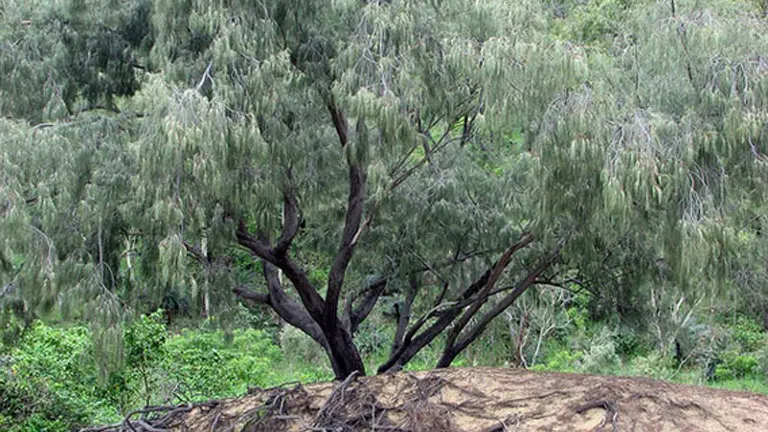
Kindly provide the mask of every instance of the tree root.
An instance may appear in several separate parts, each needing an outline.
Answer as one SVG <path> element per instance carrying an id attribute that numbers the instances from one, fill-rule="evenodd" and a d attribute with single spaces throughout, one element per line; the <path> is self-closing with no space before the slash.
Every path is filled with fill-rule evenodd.
<path id="1" fill-rule="evenodd" d="M 210 401 L 202 403 L 190 403 L 178 405 L 152 406 L 130 412 L 120 423 L 97 427 L 90 427 L 82 429 L 78 432 L 166 432 L 168 428 L 172 427 L 175 420 L 196 408 L 216 408 L 221 403 L 218 401 Z M 140 417 L 136 420 L 131 419 L 136 416 Z"/>
<path id="2" fill-rule="evenodd" d="M 581 414 L 591 409 L 597 408 L 601 408 L 605 410 L 606 414 L 601 423 L 596 430 L 601 430 L 607 423 L 609 419 L 610 421 L 614 432 L 618 431 L 618 412 L 613 402 L 604 400 L 600 400 L 586 403 L 574 409 L 577 414 Z"/>

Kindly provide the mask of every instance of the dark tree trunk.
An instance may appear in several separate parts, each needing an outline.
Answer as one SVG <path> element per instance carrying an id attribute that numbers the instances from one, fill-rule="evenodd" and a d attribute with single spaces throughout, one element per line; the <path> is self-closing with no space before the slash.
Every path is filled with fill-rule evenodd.
<path id="1" fill-rule="evenodd" d="M 336 379 L 344 379 L 354 372 L 358 372 L 361 375 L 365 375 L 365 368 L 361 357 L 358 350 L 353 341 L 351 335 L 337 322 L 336 328 L 324 329 L 325 336 L 329 343 L 331 360 L 334 365 L 334 372 Z"/>

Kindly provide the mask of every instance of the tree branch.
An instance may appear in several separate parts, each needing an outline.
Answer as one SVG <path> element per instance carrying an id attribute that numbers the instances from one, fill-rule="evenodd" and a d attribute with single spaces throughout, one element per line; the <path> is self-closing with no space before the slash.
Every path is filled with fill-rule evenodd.
<path id="1" fill-rule="evenodd" d="M 325 300 L 324 325 L 333 326 L 338 320 L 338 305 L 345 274 L 352 257 L 359 236 L 357 234 L 360 227 L 364 210 L 365 188 L 366 179 L 364 170 L 360 161 L 355 160 L 352 155 L 347 154 L 349 190 L 345 222 L 340 245 L 329 274 L 327 295 Z M 335 105 L 334 101 L 331 99 L 328 106 L 333 122 L 343 148 L 348 147 L 348 131 L 347 122 L 343 114 Z"/>
<path id="2" fill-rule="evenodd" d="M 380 278 L 372 283 L 368 288 L 367 292 L 364 298 L 356 307 L 352 308 L 350 303 L 350 309 L 348 312 L 349 331 L 353 336 L 357 331 L 359 326 L 369 315 L 385 290 L 390 278 Z"/>
<path id="3" fill-rule="evenodd" d="M 184 239 L 183 243 L 188 253 L 202 264 L 207 265 L 211 263 L 210 259 L 207 255 L 203 253 L 202 249 L 196 246 L 185 240 Z"/>
<path id="4" fill-rule="evenodd" d="M 291 260 L 287 253 L 280 255 L 276 255 L 270 246 L 266 238 L 256 238 L 249 234 L 242 219 L 236 232 L 238 244 L 248 249 L 251 253 L 265 262 L 276 266 L 283 271 L 286 276 L 293 284 L 306 309 L 314 320 L 319 323 L 323 321 L 324 302 L 322 298 L 303 270 Z"/>
<path id="5" fill-rule="evenodd" d="M 299 230 L 301 220 L 296 199 L 293 190 L 289 189 L 284 192 L 283 201 L 283 229 L 281 234 L 274 249 L 275 255 L 283 255 L 286 253 Z M 290 169 L 288 175 L 290 179 Z"/>
<path id="6" fill-rule="evenodd" d="M 396 309 L 398 317 L 398 322 L 396 332 L 394 338 L 391 352 L 393 354 L 399 350 L 402 345 L 411 315 L 412 306 L 420 286 L 420 278 L 416 275 L 411 275 L 408 292 L 402 305 L 396 305 Z"/>
<path id="7" fill-rule="evenodd" d="M 261 259 L 264 275 L 269 293 L 267 294 L 254 292 L 244 287 L 238 287 L 232 290 L 236 295 L 244 300 L 269 306 L 282 320 L 306 334 L 323 347 L 326 352 L 330 354 L 330 348 L 321 328 L 310 315 L 303 306 L 290 297 L 285 291 L 279 278 L 277 267 Z M 333 356 L 328 355 L 334 367 L 336 366 Z"/>
<path id="8" fill-rule="evenodd" d="M 487 294 L 490 292 L 509 264 L 513 255 L 518 251 L 533 242 L 533 236 L 529 233 L 524 233 L 517 242 L 510 246 L 502 255 L 494 266 L 488 279 L 485 285 L 469 309 L 466 310 L 459 320 L 453 327 L 446 340 L 445 347 L 452 347 L 460 333 L 469 322 L 472 317 L 478 312 L 487 299 Z"/>
<path id="9" fill-rule="evenodd" d="M 448 367 L 459 353 L 460 353 L 480 336 L 491 321 L 510 306 L 536 281 L 538 277 L 552 265 L 559 256 L 561 249 L 565 245 L 566 239 L 562 239 L 556 246 L 553 251 L 546 256 L 534 269 L 530 271 L 526 277 L 518 283 L 515 289 L 494 305 L 491 310 L 484 314 L 476 324 L 472 327 L 468 333 L 456 342 L 451 345 L 446 344 L 442 358 L 438 361 L 437 368 Z"/>
<path id="10" fill-rule="evenodd" d="M 270 306 L 271 306 L 270 298 L 268 294 L 255 292 L 250 290 L 244 286 L 237 286 L 231 290 L 236 296 L 248 302 Z"/>
<path id="11" fill-rule="evenodd" d="M 439 319 L 429 327 L 417 336 L 417 332 L 425 325 L 430 318 L 437 316 L 438 308 L 436 307 L 425 315 L 415 324 L 411 328 L 406 334 L 400 347 L 397 351 L 391 354 L 389 359 L 378 368 L 378 373 L 383 373 L 393 369 L 397 369 L 406 363 L 417 353 L 424 347 L 430 343 L 450 325 L 459 314 L 461 309 L 452 309 L 443 314 L 439 314 Z M 463 291 L 458 301 L 461 302 L 469 300 L 486 284 L 491 273 L 491 269 L 489 269 Z"/>
<path id="12" fill-rule="evenodd" d="M 249 250 L 254 255 L 276 265 L 277 261 L 275 254 L 268 243 L 261 239 L 258 239 L 252 236 L 248 231 L 244 221 L 240 219 L 236 233 L 236 237 L 239 245 Z"/>

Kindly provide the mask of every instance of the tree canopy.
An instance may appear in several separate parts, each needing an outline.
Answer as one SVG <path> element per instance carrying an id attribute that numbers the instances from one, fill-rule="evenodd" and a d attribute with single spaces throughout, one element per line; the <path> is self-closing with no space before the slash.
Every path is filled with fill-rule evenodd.
<path id="1" fill-rule="evenodd" d="M 42 316 L 53 312 L 90 319 L 105 346 L 120 345 L 119 323 L 143 304 L 159 304 L 169 292 L 181 293 L 204 315 L 226 317 L 237 301 L 265 306 L 324 346 L 338 378 L 366 371 L 354 335 L 374 308 L 392 307 L 395 332 L 391 354 L 377 372 L 401 368 L 428 344 L 443 344 L 439 367 L 445 367 L 527 290 L 543 285 L 588 290 L 620 314 L 642 311 L 646 284 L 702 293 L 737 287 L 753 294 L 765 276 L 761 243 L 768 145 L 768 73 L 766 21 L 757 6 L 739 1 L 593 1 L 587 2 L 410 0 L 258 1 L 136 0 L 125 2 L 10 0 L 0 5 L 0 163 L 0 303 L 8 316 Z M 610 26 L 594 17 L 613 15 Z"/>

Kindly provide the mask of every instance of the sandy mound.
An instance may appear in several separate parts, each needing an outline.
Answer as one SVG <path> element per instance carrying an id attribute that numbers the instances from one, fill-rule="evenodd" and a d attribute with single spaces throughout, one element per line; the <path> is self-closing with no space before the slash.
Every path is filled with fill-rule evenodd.
<path id="1" fill-rule="evenodd" d="M 264 390 L 256 390 L 241 398 L 147 413 L 135 413 L 130 425 L 124 424 L 103 430 L 144 432 L 161 430 L 195 432 L 326 431 L 400 431 L 404 432 L 465 431 L 495 432 L 518 431 L 768 431 L 768 397 L 754 394 L 672 384 L 647 379 L 531 372 L 522 370 L 485 368 L 463 369 L 458 368 L 416 373 L 402 373 L 303 386 L 296 385 Z"/>

